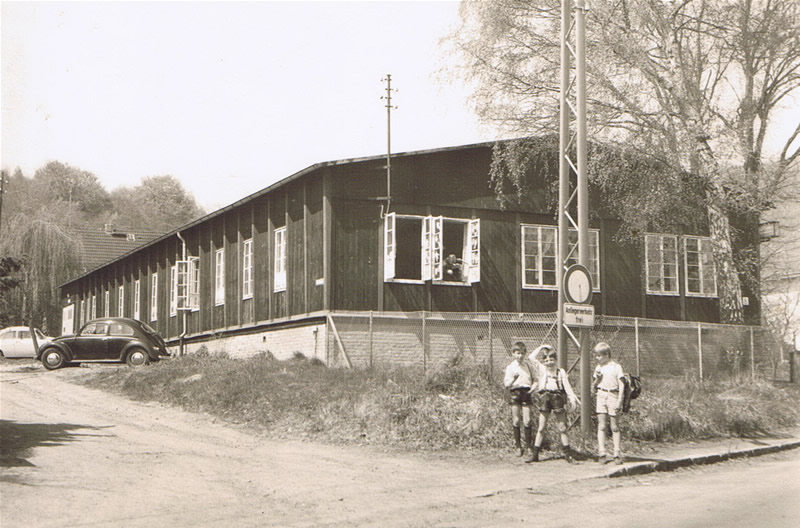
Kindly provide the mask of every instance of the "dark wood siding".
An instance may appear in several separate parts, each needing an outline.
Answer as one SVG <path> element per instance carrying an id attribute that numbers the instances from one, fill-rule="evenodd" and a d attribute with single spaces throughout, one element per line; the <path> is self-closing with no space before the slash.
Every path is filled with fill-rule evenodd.
<path id="1" fill-rule="evenodd" d="M 308 286 L 308 304 L 307 309 L 310 313 L 324 309 L 324 282 L 319 282 L 326 280 L 324 276 L 323 235 L 324 231 L 322 179 L 321 175 L 308 181 L 306 195 L 307 208 L 306 213 L 306 279 Z"/>
<path id="2" fill-rule="evenodd" d="M 339 200 L 332 203 L 333 217 L 332 267 L 331 288 L 332 294 L 331 305 L 332 309 L 349 310 L 378 310 L 377 295 L 378 267 L 377 260 L 382 251 L 378 245 L 378 234 L 383 225 L 379 217 L 379 206 L 375 203 L 346 200 Z"/>
<path id="3" fill-rule="evenodd" d="M 267 197 L 261 197 L 255 201 L 253 208 L 254 268 L 254 316 L 257 321 L 268 320 L 270 316 L 270 305 L 272 289 L 272 279 L 271 272 L 272 268 L 270 248 L 271 244 L 271 236 L 268 219 L 269 207 L 269 201 Z"/>

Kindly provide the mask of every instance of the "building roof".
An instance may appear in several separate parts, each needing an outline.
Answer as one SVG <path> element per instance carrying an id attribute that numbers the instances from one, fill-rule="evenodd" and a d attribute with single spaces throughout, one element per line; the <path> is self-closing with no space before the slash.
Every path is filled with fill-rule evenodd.
<path id="1" fill-rule="evenodd" d="M 74 229 L 81 242 L 82 249 L 81 254 L 81 274 L 97 268 L 157 238 L 164 233 L 158 232 L 133 229 L 119 229 L 109 224 L 103 227 L 81 228 Z"/>
<path id="2" fill-rule="evenodd" d="M 355 163 L 366 162 L 384 159 L 387 155 L 376 155 L 364 157 L 349 158 L 317 163 L 307 167 L 266 187 L 217 210 L 200 217 L 181 227 L 165 233 L 158 233 L 151 238 L 136 244 L 125 251 L 117 254 L 113 257 L 93 266 L 84 266 L 82 274 L 64 282 L 61 286 L 71 283 L 84 277 L 104 264 L 109 264 L 113 260 L 117 260 L 146 246 L 153 245 L 160 241 L 192 227 L 205 222 L 256 198 L 269 193 L 276 189 L 305 176 L 321 168 Z M 489 148 L 498 143 L 508 142 L 512 140 L 498 140 L 471 144 L 396 153 L 391 154 L 391 158 L 408 157 L 478 148 Z"/>

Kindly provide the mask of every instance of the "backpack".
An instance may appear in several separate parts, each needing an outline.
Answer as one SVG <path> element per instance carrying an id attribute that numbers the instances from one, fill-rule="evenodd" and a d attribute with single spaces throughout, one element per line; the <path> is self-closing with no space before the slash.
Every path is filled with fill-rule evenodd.
<path id="1" fill-rule="evenodd" d="M 625 384 L 622 411 L 626 413 L 630 411 L 630 401 L 638 398 L 641 393 L 643 387 L 640 377 L 629 374 L 625 374 L 624 377 Z"/>

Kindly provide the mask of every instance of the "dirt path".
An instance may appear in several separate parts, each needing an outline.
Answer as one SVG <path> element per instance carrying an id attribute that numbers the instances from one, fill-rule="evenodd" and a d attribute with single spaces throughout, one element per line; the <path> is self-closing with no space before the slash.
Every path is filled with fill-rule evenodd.
<path id="1" fill-rule="evenodd" d="M 80 368 L 46 372 L 31 364 L 0 369 L 0 438 L 2 442 L 0 473 L 0 524 L 4 528 L 101 526 L 106 527 L 179 527 L 460 526 L 515 526 L 531 523 L 543 512 L 569 512 L 576 522 L 590 521 L 597 528 L 597 492 L 637 491 L 639 483 L 672 482 L 674 489 L 666 496 L 654 487 L 636 496 L 638 501 L 654 501 L 685 494 L 685 500 L 698 500 L 697 493 L 664 476 L 635 479 L 592 479 L 603 474 L 603 469 L 591 462 L 571 466 L 560 460 L 525 466 L 518 458 L 498 459 L 384 452 L 373 448 L 327 446 L 301 442 L 266 441 L 252 432 L 213 422 L 212 418 L 154 404 L 144 404 L 68 382 L 83 373 Z M 734 501 L 747 505 L 748 489 Z M 795 455 L 794 470 L 800 468 L 800 457 Z M 621 506 L 615 512 L 623 514 L 630 509 Z M 705 500 L 719 502 L 718 494 Z M 783 492 L 797 495 L 796 487 Z"/>

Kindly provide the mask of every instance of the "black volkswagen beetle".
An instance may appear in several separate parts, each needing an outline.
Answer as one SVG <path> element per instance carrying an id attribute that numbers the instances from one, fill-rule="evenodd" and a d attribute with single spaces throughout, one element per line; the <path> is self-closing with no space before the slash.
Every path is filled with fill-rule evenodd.
<path id="1" fill-rule="evenodd" d="M 40 347 L 36 357 L 49 370 L 57 369 L 73 361 L 100 360 L 118 360 L 132 366 L 140 366 L 158 360 L 160 356 L 168 356 L 165 343 L 162 337 L 148 325 L 140 321 L 127 318 L 103 318 L 92 320 L 85 324 L 78 334 L 58 337 Z"/>

